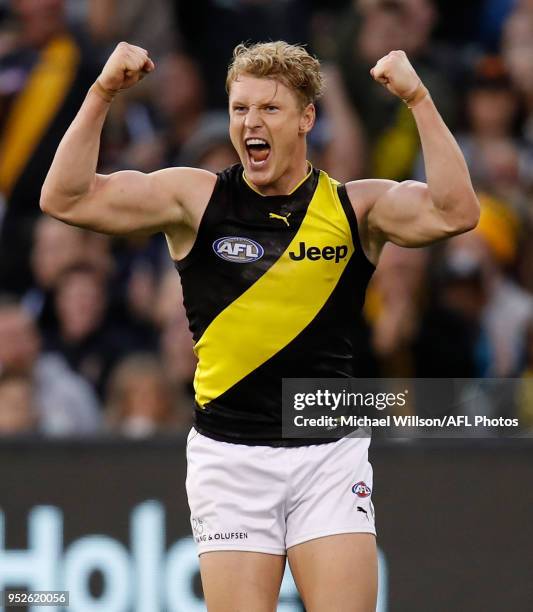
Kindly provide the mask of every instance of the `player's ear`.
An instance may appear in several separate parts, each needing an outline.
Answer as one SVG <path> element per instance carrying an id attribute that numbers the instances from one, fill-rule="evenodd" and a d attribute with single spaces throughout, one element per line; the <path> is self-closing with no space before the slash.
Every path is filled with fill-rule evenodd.
<path id="1" fill-rule="evenodd" d="M 313 128 L 315 121 L 316 113 L 314 104 L 310 103 L 303 109 L 300 119 L 299 132 L 305 134 L 309 132 Z"/>

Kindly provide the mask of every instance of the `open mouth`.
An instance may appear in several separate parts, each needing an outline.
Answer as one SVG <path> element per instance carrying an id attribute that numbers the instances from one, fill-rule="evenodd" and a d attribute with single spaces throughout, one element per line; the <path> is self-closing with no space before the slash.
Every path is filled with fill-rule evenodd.
<path id="1" fill-rule="evenodd" d="M 265 165 L 270 155 L 271 148 L 268 142 L 261 138 L 248 138 L 245 142 L 247 152 L 250 164 L 253 168 L 259 169 Z"/>

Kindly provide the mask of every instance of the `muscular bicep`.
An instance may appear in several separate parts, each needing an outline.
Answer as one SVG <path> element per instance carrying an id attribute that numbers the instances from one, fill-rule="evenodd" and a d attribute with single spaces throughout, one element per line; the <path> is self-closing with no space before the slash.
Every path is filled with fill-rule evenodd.
<path id="1" fill-rule="evenodd" d="M 62 212 L 60 219 L 68 223 L 103 233 L 123 235 L 136 233 L 141 234 L 149 234 L 159 232 L 170 232 L 174 228 L 186 222 L 190 203 L 196 192 L 202 194 L 202 185 L 214 183 L 216 177 L 210 173 L 190 168 L 170 168 L 147 174 L 135 171 L 122 171 L 107 175 L 96 175 L 88 193 L 76 200 Z"/>
<path id="2" fill-rule="evenodd" d="M 73 210 L 75 223 L 96 231 L 113 234 L 147 233 L 161 231 L 168 224 L 180 222 L 183 214 L 180 203 L 170 189 L 165 189 L 165 182 L 158 173 L 149 174 L 133 171 L 122 171 L 108 175 L 96 175 L 89 194 L 77 203 Z"/>
<path id="3" fill-rule="evenodd" d="M 405 181 L 401 183 L 386 181 L 376 199 L 369 205 L 367 222 L 370 233 L 381 235 L 384 241 L 390 241 L 399 246 L 408 247 L 416 247 L 425 246 L 439 240 L 458 233 L 457 224 L 450 221 L 445 211 L 439 209 L 434 205 L 427 185 L 416 181 Z"/>

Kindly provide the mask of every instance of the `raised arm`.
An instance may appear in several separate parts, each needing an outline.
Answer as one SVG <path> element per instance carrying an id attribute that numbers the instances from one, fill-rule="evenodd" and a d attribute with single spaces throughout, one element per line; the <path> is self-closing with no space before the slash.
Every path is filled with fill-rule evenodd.
<path id="1" fill-rule="evenodd" d="M 108 175 L 96 174 L 102 128 L 112 101 L 119 92 L 134 85 L 147 73 L 154 69 L 154 65 L 145 50 L 123 42 L 119 44 L 108 60 L 101 74 L 89 91 L 80 110 L 61 141 L 41 192 L 41 209 L 48 214 L 70 224 L 110 234 L 151 233 L 162 231 L 171 237 L 182 226 L 194 226 L 193 202 L 207 203 L 216 179 L 213 174 L 198 169 L 180 168 L 165 169 L 149 174 L 133 171 L 123 171 Z"/>
<path id="2" fill-rule="evenodd" d="M 377 62 L 371 73 L 374 79 L 384 85 L 389 91 L 403 100 L 411 109 L 419 131 L 425 165 L 427 184 L 414 181 L 397 182 L 380 180 L 356 181 L 347 184 L 347 192 L 362 222 L 364 241 L 371 257 L 375 259 L 385 242 L 390 241 L 403 247 L 419 247 L 473 229 L 477 224 L 479 217 L 479 204 L 473 189 L 465 160 L 456 141 L 442 119 L 429 94 L 403 51 L 393 51 Z"/>

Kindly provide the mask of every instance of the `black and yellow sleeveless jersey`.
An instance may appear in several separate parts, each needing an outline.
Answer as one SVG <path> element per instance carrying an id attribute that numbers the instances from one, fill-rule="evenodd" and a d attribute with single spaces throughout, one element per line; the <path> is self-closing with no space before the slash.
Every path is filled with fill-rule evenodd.
<path id="1" fill-rule="evenodd" d="M 199 228 L 196 241 L 190 253 L 176 265 L 181 277 L 185 306 L 195 343 L 195 351 L 199 360 L 194 382 L 196 399 L 195 428 L 205 435 L 220 440 L 247 444 L 286 445 L 310 444 L 300 439 L 283 440 L 281 433 L 281 395 L 283 378 L 353 377 L 354 339 L 357 319 L 360 315 L 367 285 L 374 268 L 364 254 L 359 241 L 356 218 L 344 187 L 315 168 L 289 196 L 262 196 L 246 182 L 241 165 L 235 165 L 220 173 Z"/>

